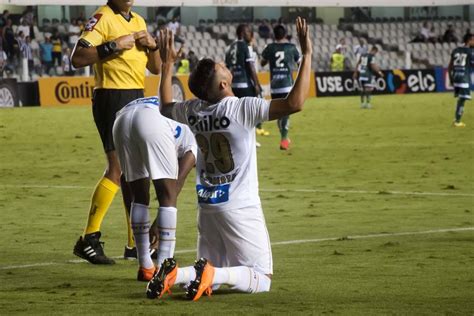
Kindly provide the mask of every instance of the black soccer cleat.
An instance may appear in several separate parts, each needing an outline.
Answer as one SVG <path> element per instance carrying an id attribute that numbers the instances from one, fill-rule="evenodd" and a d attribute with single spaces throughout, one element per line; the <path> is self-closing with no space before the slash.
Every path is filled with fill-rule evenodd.
<path id="1" fill-rule="evenodd" d="M 115 261 L 105 255 L 103 248 L 104 243 L 99 240 L 101 236 L 101 232 L 96 232 L 94 233 L 85 235 L 84 238 L 81 236 L 74 247 L 73 253 L 77 256 L 88 261 L 93 264 L 115 264 Z"/>
<path id="2" fill-rule="evenodd" d="M 191 281 L 188 287 L 187 286 L 186 297 L 196 302 L 204 293 L 208 296 L 211 296 L 212 292 L 212 284 L 214 277 L 215 269 L 208 260 L 204 258 L 200 258 L 199 260 L 196 260 L 194 267 L 196 272 L 196 276 L 195 280 Z"/>
<path id="3" fill-rule="evenodd" d="M 123 254 L 125 260 L 134 260 L 138 258 L 137 249 L 136 247 L 131 247 L 125 246 L 124 252 L 124 256 Z M 153 248 L 150 248 L 150 253 L 151 259 L 156 260 L 157 260 L 158 254 L 157 249 Z"/>
<path id="4" fill-rule="evenodd" d="M 170 289 L 174 284 L 176 280 L 178 268 L 177 264 L 174 258 L 168 258 L 163 261 L 159 270 L 149 282 L 146 289 L 146 294 L 149 299 L 161 298 L 165 292 L 172 293 Z"/>
<path id="5" fill-rule="evenodd" d="M 125 260 L 133 260 L 137 259 L 137 248 L 135 247 L 131 247 L 125 246 L 124 252 L 124 256 L 123 254 Z"/>

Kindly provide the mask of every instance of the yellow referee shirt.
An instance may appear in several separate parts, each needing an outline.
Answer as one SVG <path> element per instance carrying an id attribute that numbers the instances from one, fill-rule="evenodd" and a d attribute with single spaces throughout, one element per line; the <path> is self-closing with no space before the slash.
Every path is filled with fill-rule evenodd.
<path id="1" fill-rule="evenodd" d="M 116 89 L 144 89 L 146 64 L 148 60 L 146 48 L 135 45 L 132 49 L 123 51 L 117 56 L 100 61 L 94 64 L 95 84 L 95 88 Z M 85 29 L 80 38 L 86 41 L 93 46 L 97 46 L 109 41 L 114 40 L 121 36 L 141 31 L 147 29 L 144 19 L 135 12 L 131 12 L 128 20 L 117 11 L 108 5 L 104 5 L 98 9 L 86 24 Z"/>

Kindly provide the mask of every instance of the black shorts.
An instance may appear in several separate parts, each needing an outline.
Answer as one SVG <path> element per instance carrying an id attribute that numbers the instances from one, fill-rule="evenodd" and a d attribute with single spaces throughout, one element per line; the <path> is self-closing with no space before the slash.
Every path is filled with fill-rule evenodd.
<path id="1" fill-rule="evenodd" d="M 454 87 L 454 95 L 456 98 L 469 99 L 467 100 L 471 99 L 471 93 L 470 88 L 466 88 Z"/>
<path id="2" fill-rule="evenodd" d="M 94 120 L 101 138 L 103 146 L 105 152 L 113 151 L 115 148 L 113 141 L 112 130 L 115 119 L 116 113 L 124 107 L 128 103 L 136 99 L 144 97 L 144 91 L 140 89 L 96 89 L 94 92 L 92 102 L 92 108 Z"/>
<path id="3" fill-rule="evenodd" d="M 271 99 L 283 99 L 287 97 L 288 93 L 280 93 L 276 94 L 271 94 Z"/>
<path id="4" fill-rule="evenodd" d="M 247 88 L 234 88 L 232 89 L 235 96 L 239 98 L 246 97 L 256 97 L 255 89 L 253 87 L 249 87 Z"/>

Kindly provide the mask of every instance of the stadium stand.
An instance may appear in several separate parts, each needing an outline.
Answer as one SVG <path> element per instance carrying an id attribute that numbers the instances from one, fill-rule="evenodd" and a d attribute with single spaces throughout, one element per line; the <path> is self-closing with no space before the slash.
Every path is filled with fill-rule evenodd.
<path id="1" fill-rule="evenodd" d="M 451 24 L 453 37 L 460 41 L 467 30 L 474 29 L 474 21 L 467 22 L 455 17 L 438 19 L 424 20 L 419 19 L 407 21 L 400 19 L 375 19 L 369 22 L 362 23 L 344 19 L 339 20 L 339 24 L 326 24 L 321 20 L 310 25 L 314 46 L 313 69 L 317 71 L 329 71 L 331 55 L 338 44 L 343 44 L 347 70 L 352 70 L 357 61 L 355 49 L 362 39 L 370 45 L 377 45 L 379 49 L 378 62 L 382 69 L 407 69 L 414 68 L 421 69 L 448 65 L 451 51 L 461 43 L 453 42 L 443 42 L 443 35 Z M 207 20 L 201 20 L 199 25 L 181 25 L 181 34 L 186 49 L 194 51 L 198 58 L 209 56 L 218 61 L 223 61 L 226 47 L 235 39 L 235 34 L 238 23 L 234 22 Z M 56 63 L 52 70 L 49 74 L 45 73 L 45 63 L 42 59 L 41 48 L 46 38 L 58 31 L 61 38 L 64 52 L 68 46 L 71 23 L 66 20 L 43 20 L 40 28 L 34 22 L 30 25 L 31 31 L 31 46 L 34 67 L 30 71 L 30 78 L 45 75 L 62 75 L 64 71 L 62 65 Z M 19 37 L 19 31 L 22 21 L 26 18 L 23 16 L 12 19 L 14 23 L 11 27 L 15 41 L 10 48 L 6 47 L 8 40 L 3 31 L 3 48 L 8 56 L 8 63 L 5 67 L 7 76 L 19 76 L 16 72 L 21 66 L 22 50 L 14 47 L 21 48 L 26 39 Z M 254 30 L 255 44 L 255 49 L 259 54 L 268 43 L 272 42 L 272 38 L 261 38 L 258 31 L 260 20 L 256 20 L 252 25 Z M 436 37 L 434 41 L 427 42 L 412 42 L 420 34 L 420 30 L 427 21 Z M 296 43 L 296 30 L 294 25 L 288 24 L 288 31 L 291 42 Z M 156 32 L 158 25 L 149 21 L 149 32 Z M 0 21 L 5 23 L 10 18 L 6 12 L 0 16 Z M 78 19 L 80 26 L 84 25 L 85 21 Z M 270 24 L 275 25 L 276 20 L 272 20 Z"/>

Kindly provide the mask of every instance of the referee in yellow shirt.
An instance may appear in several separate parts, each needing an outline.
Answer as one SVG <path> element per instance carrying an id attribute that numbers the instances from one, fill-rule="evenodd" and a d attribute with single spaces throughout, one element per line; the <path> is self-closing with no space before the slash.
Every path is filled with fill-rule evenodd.
<path id="1" fill-rule="evenodd" d="M 120 166 L 114 146 L 112 135 L 112 129 L 116 113 L 129 102 L 138 98 L 144 97 L 144 85 L 146 68 L 153 74 L 159 74 L 161 62 L 156 41 L 147 31 L 146 24 L 143 18 L 131 10 L 134 0 L 110 0 L 107 4 L 99 8 L 89 20 L 72 54 L 72 65 L 77 68 L 94 64 L 95 86 L 92 104 L 93 115 L 107 158 L 107 166 L 104 174 L 98 183 L 93 193 L 86 228 L 74 247 L 74 254 L 94 264 L 113 264 L 115 261 L 105 255 L 100 238 L 100 227 L 103 219 L 116 193 L 121 185 L 123 198 L 126 209 L 127 220 L 130 228 L 128 211 L 131 203 L 130 191 L 121 175 Z M 133 236 L 129 228 L 129 245 L 133 243 Z"/>

